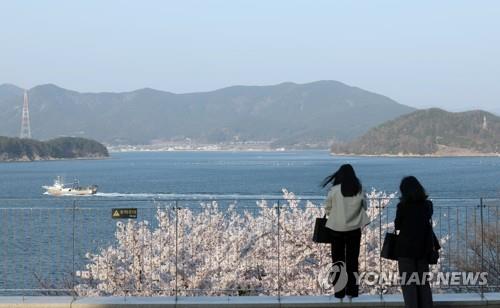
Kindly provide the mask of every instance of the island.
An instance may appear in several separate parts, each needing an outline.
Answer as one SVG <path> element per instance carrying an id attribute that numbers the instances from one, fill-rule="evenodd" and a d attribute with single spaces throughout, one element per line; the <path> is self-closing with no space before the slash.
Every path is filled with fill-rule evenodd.
<path id="1" fill-rule="evenodd" d="M 436 108 L 419 110 L 384 123 L 370 130 L 365 134 L 350 142 L 334 144 L 331 148 L 332 155 L 362 155 L 385 156 L 500 156 L 500 117 L 484 111 L 478 110 L 463 112 L 449 112 Z"/>
<path id="2" fill-rule="evenodd" d="M 46 160 L 69 159 L 98 159 L 110 157 L 106 146 L 94 140 L 84 138 L 66 137 L 57 138 L 46 141 L 40 141 L 32 139 L 25 139 L 6 137 L 0 136 L 0 162 L 11 161 L 31 161 Z"/>

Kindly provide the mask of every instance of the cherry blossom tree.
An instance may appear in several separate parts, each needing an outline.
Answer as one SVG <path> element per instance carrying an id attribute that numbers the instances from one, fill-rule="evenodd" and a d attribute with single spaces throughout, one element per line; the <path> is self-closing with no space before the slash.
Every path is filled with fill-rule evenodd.
<path id="1" fill-rule="evenodd" d="M 87 253 L 88 263 L 76 274 L 80 282 L 75 288 L 76 293 L 83 296 L 112 295 L 134 295 L 138 296 L 169 295 L 306 295 L 332 294 L 332 290 L 327 288 L 321 278 L 326 276 L 331 262 L 330 245 L 312 243 L 312 232 L 316 218 L 325 215 L 321 204 L 301 200 L 284 188 L 282 201 L 257 201 L 255 207 L 240 206 L 235 202 L 223 207 L 217 201 L 201 202 L 197 207 L 180 207 L 171 203 L 157 203 L 154 227 L 149 221 L 137 221 L 118 222 L 116 226 L 116 244 L 101 248 L 97 253 Z M 361 242 L 360 273 L 369 272 L 390 275 L 397 273 L 397 262 L 380 259 L 381 238 L 393 228 L 386 211 L 395 195 L 374 191 L 366 195 L 370 201 L 367 212 L 372 222 L 364 228 Z M 400 288 L 391 288 L 387 282 L 370 285 L 361 280 L 360 292 L 365 293 L 398 292 Z M 439 264 L 433 270 L 439 269 Z"/>

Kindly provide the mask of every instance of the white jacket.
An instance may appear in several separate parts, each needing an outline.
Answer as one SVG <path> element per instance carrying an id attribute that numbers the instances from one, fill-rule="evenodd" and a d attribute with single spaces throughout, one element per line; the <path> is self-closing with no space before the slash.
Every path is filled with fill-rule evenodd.
<path id="1" fill-rule="evenodd" d="M 365 210 L 366 210 L 366 202 L 364 199 L 364 193 L 361 192 L 354 196 L 350 197 L 343 197 L 341 190 L 341 185 L 334 185 L 329 192 L 325 204 L 325 212 L 328 218 L 326 224 L 327 227 L 335 231 L 351 231 L 365 226 L 370 222 Z"/>

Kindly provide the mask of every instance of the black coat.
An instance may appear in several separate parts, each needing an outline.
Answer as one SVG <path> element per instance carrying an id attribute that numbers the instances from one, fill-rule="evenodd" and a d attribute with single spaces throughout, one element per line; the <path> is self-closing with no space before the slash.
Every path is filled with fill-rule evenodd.
<path id="1" fill-rule="evenodd" d="M 430 230 L 429 223 L 433 213 L 433 205 L 431 201 L 428 200 L 420 203 L 399 203 L 397 206 L 397 211 L 395 221 L 395 229 L 400 231 L 396 244 L 395 250 L 398 257 L 413 258 L 418 259 L 426 257 L 430 245 L 428 239 Z"/>

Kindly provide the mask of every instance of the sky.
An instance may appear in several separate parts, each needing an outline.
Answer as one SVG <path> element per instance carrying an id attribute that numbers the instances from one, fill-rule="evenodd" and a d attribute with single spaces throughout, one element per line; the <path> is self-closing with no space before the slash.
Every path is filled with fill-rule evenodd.
<path id="1" fill-rule="evenodd" d="M 25 88 L 48 83 L 83 92 L 126 91 L 148 87 L 178 93 L 205 91 L 235 85 L 267 85 L 288 82 L 305 83 L 320 80 L 336 80 L 390 97 L 401 103 L 419 108 L 436 107 L 457 111 L 480 108 L 500 113 L 500 1 L 331 1 L 257 0 L 247 1 L 229 0 L 136 1 L 91 0 L 81 1 L 20 1 L 0 0 L 0 83 L 10 83 Z"/>

